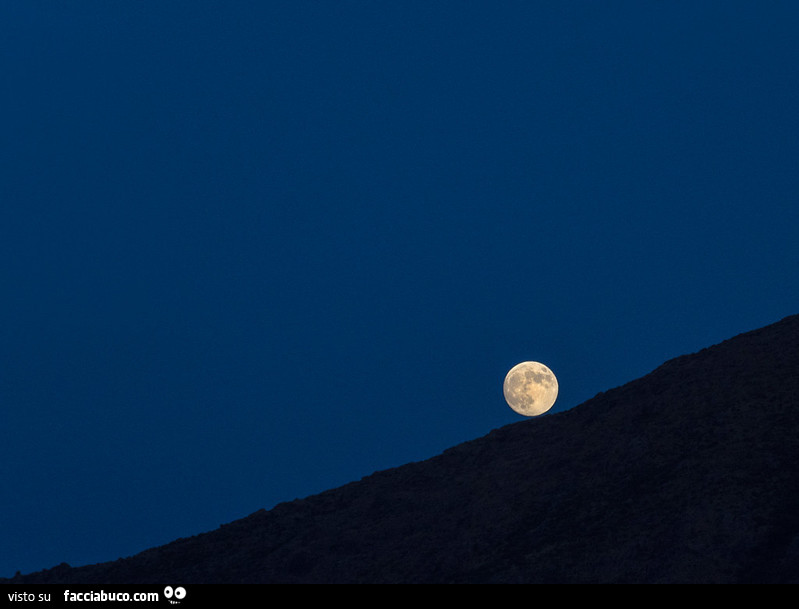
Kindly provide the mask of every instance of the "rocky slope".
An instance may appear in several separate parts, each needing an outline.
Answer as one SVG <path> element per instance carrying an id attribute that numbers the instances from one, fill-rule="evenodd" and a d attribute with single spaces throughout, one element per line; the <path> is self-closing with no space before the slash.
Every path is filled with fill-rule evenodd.
<path id="1" fill-rule="evenodd" d="M 799 315 L 668 362 L 644 377 L 601 394 L 568 411 L 510 425 L 430 459 L 383 471 L 336 489 L 264 510 L 215 530 L 108 563 L 75 568 L 64 566 L 0 581 L 4 583 L 406 583 L 696 583 L 799 582 Z"/>

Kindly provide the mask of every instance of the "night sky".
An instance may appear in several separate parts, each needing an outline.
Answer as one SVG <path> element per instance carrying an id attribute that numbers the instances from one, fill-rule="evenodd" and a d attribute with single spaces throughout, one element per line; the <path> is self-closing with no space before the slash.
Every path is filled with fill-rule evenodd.
<path id="1" fill-rule="evenodd" d="M 0 72 L 3 83 L 0 189 L 0 577 L 52 567 L 114 560 L 385 469 L 424 459 L 523 418 L 505 405 L 501 384 L 508 369 L 524 359 L 545 362 L 560 379 L 560 396 L 547 418 L 650 371 L 664 361 L 798 313 L 799 217 L 799 4 L 792 2 L 278 1 L 9 1 L 0 6 Z"/>

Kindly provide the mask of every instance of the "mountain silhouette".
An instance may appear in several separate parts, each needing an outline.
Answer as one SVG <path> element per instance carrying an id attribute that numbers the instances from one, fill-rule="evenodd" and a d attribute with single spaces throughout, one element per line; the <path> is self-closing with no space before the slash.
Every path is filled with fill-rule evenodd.
<path id="1" fill-rule="evenodd" d="M 510 424 L 429 459 L 378 472 L 341 487 L 259 511 L 217 529 L 110 562 L 74 568 L 66 565 L 1 581 L 5 583 L 413 583 L 799 583 L 799 318 L 798 314 L 689 355 L 669 360 L 646 376 L 600 394 L 567 411 Z"/>

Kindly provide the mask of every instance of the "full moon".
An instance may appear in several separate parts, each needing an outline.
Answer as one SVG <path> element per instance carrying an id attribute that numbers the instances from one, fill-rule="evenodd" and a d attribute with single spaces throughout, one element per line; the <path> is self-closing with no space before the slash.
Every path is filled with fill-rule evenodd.
<path id="1" fill-rule="evenodd" d="M 525 416 L 538 416 L 549 410 L 555 402 L 558 394 L 558 382 L 553 372 L 546 365 L 536 362 L 528 361 L 517 364 L 507 374 L 503 386 L 504 396 L 509 406 L 518 413 Z"/>

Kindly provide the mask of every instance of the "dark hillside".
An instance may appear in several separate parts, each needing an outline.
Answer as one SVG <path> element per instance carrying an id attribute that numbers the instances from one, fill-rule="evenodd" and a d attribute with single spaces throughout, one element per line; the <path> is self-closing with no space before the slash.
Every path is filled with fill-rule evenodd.
<path id="1" fill-rule="evenodd" d="M 510 425 L 430 459 L 384 471 L 330 491 L 263 510 L 212 531 L 108 563 L 76 568 L 64 566 L 14 578 L 3 583 L 247 583 L 298 582 L 516 583 L 557 582 L 702 583 L 799 582 L 799 315 L 668 362 L 642 378 L 600 394 L 572 410 Z"/>

